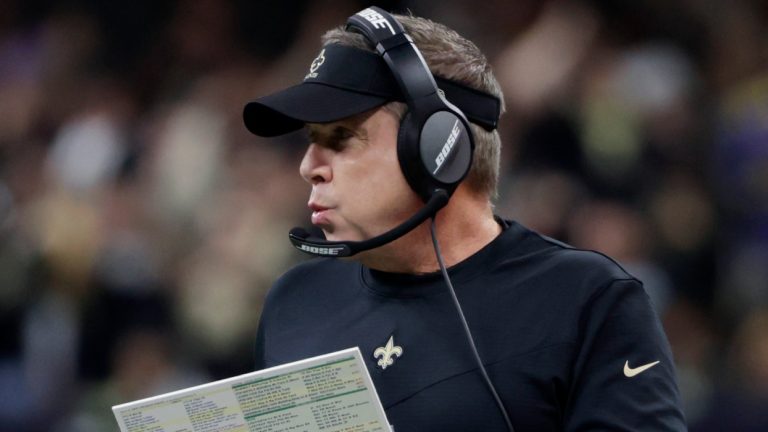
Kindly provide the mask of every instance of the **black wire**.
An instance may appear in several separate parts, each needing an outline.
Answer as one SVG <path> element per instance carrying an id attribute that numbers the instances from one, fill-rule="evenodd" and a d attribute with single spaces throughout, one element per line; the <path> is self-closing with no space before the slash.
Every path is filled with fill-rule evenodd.
<path id="1" fill-rule="evenodd" d="M 437 239 L 435 219 L 434 216 L 431 221 L 430 229 L 434 248 L 441 272 L 446 283 L 459 316 L 465 332 L 469 345 L 477 363 L 481 374 L 499 409 L 510 432 L 515 432 L 508 414 L 496 390 L 489 377 L 481 359 L 472 336 L 467 322 L 444 263 Z"/>

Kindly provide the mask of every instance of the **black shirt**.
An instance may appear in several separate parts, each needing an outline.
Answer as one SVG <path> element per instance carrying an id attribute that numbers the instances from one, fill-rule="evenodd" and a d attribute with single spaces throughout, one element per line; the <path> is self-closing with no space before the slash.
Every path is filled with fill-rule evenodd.
<path id="1" fill-rule="evenodd" d="M 678 431 L 685 429 L 669 344 L 641 283 L 610 259 L 598 253 L 573 249 L 511 222 L 497 238 L 474 255 L 448 270 L 481 357 L 517 431 L 577 430 Z M 277 281 L 267 297 L 256 342 L 256 369 L 260 369 L 355 346 L 360 347 L 388 418 L 398 432 L 419 431 L 506 431 L 503 419 L 479 373 L 447 288 L 439 273 L 423 275 L 394 274 L 370 270 L 356 262 L 333 259 L 315 259 L 296 266 Z M 377 348 L 386 348 L 389 338 L 403 353 L 374 357 Z M 387 356 L 393 363 L 378 364 Z"/>

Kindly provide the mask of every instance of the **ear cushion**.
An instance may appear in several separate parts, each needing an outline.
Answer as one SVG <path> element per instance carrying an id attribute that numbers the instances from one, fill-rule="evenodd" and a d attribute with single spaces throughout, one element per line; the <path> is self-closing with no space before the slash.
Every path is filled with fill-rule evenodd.
<path id="1" fill-rule="evenodd" d="M 397 139 L 398 156 L 404 151 L 408 151 L 404 148 L 407 147 L 407 139 L 406 134 L 409 127 L 414 127 L 410 123 L 412 122 L 412 118 L 411 111 L 407 110 L 404 114 L 400 122 Z"/>
<path id="2" fill-rule="evenodd" d="M 410 187 L 426 202 L 430 197 L 434 188 L 431 184 L 431 178 L 426 175 L 421 158 L 419 138 L 420 132 L 410 109 L 405 114 L 401 120 L 398 132 L 397 150 L 399 163 L 403 174 Z"/>

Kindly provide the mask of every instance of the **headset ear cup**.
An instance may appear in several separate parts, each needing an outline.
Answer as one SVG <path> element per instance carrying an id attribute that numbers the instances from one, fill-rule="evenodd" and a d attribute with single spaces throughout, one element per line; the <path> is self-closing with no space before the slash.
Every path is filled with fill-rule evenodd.
<path id="1" fill-rule="evenodd" d="M 423 123 L 410 111 L 403 116 L 398 133 L 398 157 L 403 174 L 411 188 L 426 202 L 436 189 L 444 189 L 450 196 L 467 174 L 472 164 L 474 142 L 466 120 L 452 111 L 440 111 L 430 114 Z"/>
<path id="2" fill-rule="evenodd" d="M 465 119 L 460 113 L 445 110 L 433 113 L 426 120 L 421 128 L 420 139 L 420 158 L 423 162 L 425 175 L 429 177 L 429 181 L 451 194 L 467 174 L 471 165 L 474 147 L 471 132 Z"/>

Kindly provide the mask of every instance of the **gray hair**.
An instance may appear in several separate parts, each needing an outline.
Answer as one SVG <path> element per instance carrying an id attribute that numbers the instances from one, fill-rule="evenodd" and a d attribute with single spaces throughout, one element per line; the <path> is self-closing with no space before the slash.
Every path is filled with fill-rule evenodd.
<path id="1" fill-rule="evenodd" d="M 403 26 L 421 52 L 433 75 L 457 82 L 497 97 L 502 101 L 501 112 L 504 112 L 503 94 L 486 58 L 476 45 L 446 26 L 420 17 L 400 15 L 394 15 Z M 471 128 L 475 138 L 475 147 L 473 164 L 465 182 L 475 192 L 485 194 L 491 199 L 496 198 L 499 172 L 501 141 L 498 131 L 487 131 L 472 122 Z M 323 46 L 333 44 L 349 46 L 370 51 L 374 50 L 369 41 L 362 35 L 346 31 L 342 26 L 328 31 L 322 37 Z M 384 106 L 402 117 L 407 109 L 401 102 L 392 102 Z"/>

